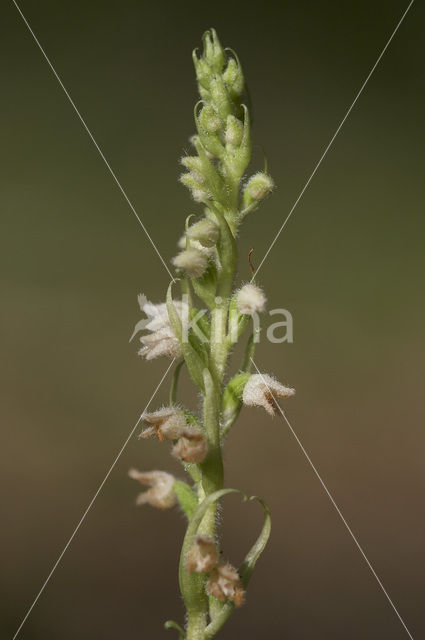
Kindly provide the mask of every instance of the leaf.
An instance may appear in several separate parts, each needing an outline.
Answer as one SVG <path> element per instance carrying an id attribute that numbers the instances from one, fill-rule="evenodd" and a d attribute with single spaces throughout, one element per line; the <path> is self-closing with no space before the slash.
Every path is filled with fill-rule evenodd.
<path id="1" fill-rule="evenodd" d="M 246 556 L 239 570 L 240 575 L 243 587 L 246 588 L 248 584 L 254 569 L 256 563 L 267 544 L 271 530 L 271 518 L 269 509 L 265 502 L 259 497 L 253 496 L 249 500 L 257 500 L 262 506 L 264 511 L 265 517 L 264 523 L 260 534 L 256 541 Z M 233 611 L 235 606 L 232 602 L 228 601 L 222 607 L 220 611 L 214 618 L 207 627 L 204 634 L 204 640 L 211 640 L 226 622 Z"/>
<path id="2" fill-rule="evenodd" d="M 164 623 L 164 628 L 167 630 L 172 629 L 176 630 L 179 634 L 179 640 L 185 640 L 185 632 L 183 628 L 176 622 L 172 620 L 169 620 Z"/>
<path id="3" fill-rule="evenodd" d="M 166 301 L 168 314 L 171 326 L 180 344 L 183 355 L 189 372 L 195 384 L 203 391 L 203 378 L 202 373 L 206 363 L 203 362 L 200 356 L 195 350 L 192 345 L 183 334 L 182 321 L 175 308 L 172 297 L 172 283 L 171 281 L 167 291 Z"/>
<path id="4" fill-rule="evenodd" d="M 246 587 L 250 579 L 257 561 L 264 550 L 270 537 L 271 529 L 271 518 L 270 511 L 264 500 L 256 496 L 252 496 L 249 501 L 257 500 L 263 508 L 265 516 L 263 527 L 260 534 L 255 543 L 246 556 L 242 565 L 241 566 L 239 571 L 244 588 Z"/>
<path id="5" fill-rule="evenodd" d="M 178 500 L 180 506 L 184 512 L 189 521 L 190 517 L 191 518 L 197 507 L 198 503 L 197 497 L 194 492 L 192 488 L 185 482 L 179 480 L 174 483 L 173 488 Z"/>
<path id="6" fill-rule="evenodd" d="M 215 503 L 221 498 L 227 494 L 232 493 L 243 493 L 235 489 L 222 489 L 211 494 L 202 501 L 196 509 L 188 525 L 181 551 L 179 570 L 179 578 L 180 586 L 184 601 L 188 612 L 199 609 L 201 598 L 206 600 L 206 595 L 203 589 L 203 584 L 205 580 L 204 576 L 196 573 L 190 574 L 187 572 L 185 564 L 187 554 L 192 546 L 200 524 L 209 507 Z"/>

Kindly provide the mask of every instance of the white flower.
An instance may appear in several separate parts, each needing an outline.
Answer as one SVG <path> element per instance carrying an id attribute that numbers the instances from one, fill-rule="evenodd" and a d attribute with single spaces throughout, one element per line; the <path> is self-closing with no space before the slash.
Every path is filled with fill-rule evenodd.
<path id="1" fill-rule="evenodd" d="M 208 594 L 222 601 L 231 600 L 236 606 L 240 606 L 243 603 L 244 593 L 240 578 L 238 573 L 234 567 L 228 563 L 220 563 L 214 571 L 208 581 L 206 587 Z"/>
<path id="2" fill-rule="evenodd" d="M 257 312 L 264 312 L 267 300 L 264 293 L 261 288 L 253 284 L 248 283 L 241 288 L 237 294 L 236 303 L 239 312 L 244 315 L 252 315 Z"/>
<path id="3" fill-rule="evenodd" d="M 156 435 L 160 443 L 165 438 L 176 441 L 187 428 L 187 423 L 183 410 L 178 407 L 171 406 L 162 408 L 152 413 L 146 413 L 142 414 L 141 419 L 148 427 L 138 437 L 145 438 Z"/>
<path id="4" fill-rule="evenodd" d="M 198 573 L 208 573 L 214 569 L 217 565 L 219 560 L 219 552 L 217 546 L 212 538 L 207 535 L 197 535 L 193 545 L 188 553 L 186 557 L 186 568 L 189 573 L 197 572 Z"/>
<path id="5" fill-rule="evenodd" d="M 211 247 L 216 245 L 219 234 L 219 230 L 217 225 L 209 219 L 204 218 L 190 226 L 187 231 L 188 238 L 192 241 L 194 240 L 199 242 L 203 247 Z"/>
<path id="6" fill-rule="evenodd" d="M 136 501 L 136 505 L 148 504 L 160 509 L 167 509 L 173 507 L 177 502 L 177 498 L 173 488 L 176 480 L 172 474 L 161 471 L 140 472 L 132 468 L 129 472 L 129 476 L 142 484 L 151 487 L 146 491 L 140 493 Z"/>
<path id="7" fill-rule="evenodd" d="M 156 435 L 160 443 L 165 439 L 174 441 L 175 443 L 172 449 L 172 455 L 177 458 L 185 462 L 192 464 L 197 464 L 201 462 L 205 459 L 208 449 L 207 442 L 201 429 L 195 426 L 188 424 L 183 410 L 178 407 L 165 407 L 153 413 L 146 413 L 141 416 L 142 421 L 149 427 L 139 434 L 139 438 L 146 438 Z"/>
<path id="8" fill-rule="evenodd" d="M 170 358 L 179 358 L 182 354 L 180 344 L 174 333 L 169 320 L 166 303 L 154 304 L 146 301 L 143 295 L 138 297 L 142 309 L 147 316 L 147 323 L 142 328 L 146 329 L 152 333 L 143 335 L 140 340 L 144 346 L 137 352 L 148 360 L 164 355 Z M 189 310 L 187 304 L 181 301 L 174 301 L 175 308 L 181 319 L 184 326 L 188 323 Z"/>
<path id="9" fill-rule="evenodd" d="M 190 464 L 199 464 L 205 459 L 208 449 L 207 442 L 200 428 L 189 426 L 181 432 L 176 444 L 173 446 L 172 453 L 173 456 L 181 460 Z"/>
<path id="10" fill-rule="evenodd" d="M 194 248 L 190 248 L 185 250 L 184 250 L 172 259 L 172 262 L 174 266 L 184 271 L 190 277 L 198 278 L 202 276 L 207 267 L 207 257 L 204 252 Z"/>
<path id="11" fill-rule="evenodd" d="M 277 398 L 285 398 L 293 396 L 296 393 L 294 389 L 284 386 L 268 374 L 252 374 L 244 388 L 242 397 L 244 405 L 253 406 L 258 406 L 262 407 L 272 416 L 277 415 L 278 409 Z"/>

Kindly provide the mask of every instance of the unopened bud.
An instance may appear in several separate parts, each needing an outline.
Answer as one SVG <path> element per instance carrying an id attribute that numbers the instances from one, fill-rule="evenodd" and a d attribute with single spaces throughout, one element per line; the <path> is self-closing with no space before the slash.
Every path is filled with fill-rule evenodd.
<path id="1" fill-rule="evenodd" d="M 257 312 L 264 312 L 267 300 L 261 288 L 251 283 L 248 283 L 241 288 L 237 294 L 236 302 L 239 313 L 246 315 L 252 315 Z"/>
<path id="2" fill-rule="evenodd" d="M 211 80 L 210 85 L 211 99 L 220 117 L 224 120 L 226 120 L 228 115 L 232 112 L 232 105 L 230 97 L 225 84 L 220 76 L 216 76 Z"/>
<path id="3" fill-rule="evenodd" d="M 194 240 L 199 241 L 201 245 L 206 247 L 210 247 L 214 246 L 217 242 L 219 234 L 219 230 L 216 224 L 210 220 L 205 218 L 196 223 L 189 227 L 186 233 L 190 240 Z"/>
<path id="4" fill-rule="evenodd" d="M 199 117 L 199 121 L 201 125 L 208 133 L 212 133 L 220 129 L 222 122 L 221 120 L 212 107 L 207 105 L 200 110 Z"/>
<path id="5" fill-rule="evenodd" d="M 220 563 L 209 578 L 206 588 L 208 594 L 223 602 L 229 600 L 233 602 L 235 606 L 239 606 L 243 604 L 244 592 L 239 575 L 235 568 L 229 564 Z"/>
<path id="6" fill-rule="evenodd" d="M 265 198 L 274 188 L 274 183 L 271 177 L 264 172 L 258 172 L 251 177 L 245 187 L 244 192 L 244 204 L 246 205 L 250 204 L 254 200 L 260 201 Z"/>
<path id="7" fill-rule="evenodd" d="M 204 185 L 205 179 L 201 174 L 196 171 L 192 171 L 189 173 L 183 174 L 180 178 L 180 182 L 190 189 L 193 199 L 198 202 L 203 202 L 209 198 L 209 194 Z"/>
<path id="8" fill-rule="evenodd" d="M 243 134 L 243 123 L 234 116 L 232 115 L 228 115 L 226 125 L 225 140 L 227 144 L 236 147 L 240 145 L 242 140 Z"/>
<path id="9" fill-rule="evenodd" d="M 203 37 L 204 49 L 203 56 L 206 61 L 212 68 L 214 72 L 220 74 L 223 69 L 225 61 L 225 54 L 214 28 L 205 32 Z"/>
<path id="10" fill-rule="evenodd" d="M 132 468 L 128 473 L 131 478 L 137 480 L 142 484 L 150 487 L 147 491 L 140 493 L 136 501 L 136 505 L 148 504 L 160 509 L 167 509 L 173 507 L 177 502 L 177 498 L 173 489 L 174 484 L 176 480 L 173 475 L 166 472 L 160 471 L 140 472 Z"/>
<path id="11" fill-rule="evenodd" d="M 240 66 L 234 58 L 230 58 L 228 62 L 227 66 L 223 74 L 223 79 L 227 85 L 230 93 L 235 96 L 239 95 L 243 92 L 244 86 L 244 78 L 242 70 Z"/>
<path id="12" fill-rule="evenodd" d="M 204 253 L 196 249 L 189 248 L 191 249 L 184 250 L 172 259 L 172 263 L 176 268 L 181 269 L 190 277 L 197 278 L 203 275 L 207 268 L 207 258 Z"/>
<path id="13" fill-rule="evenodd" d="M 219 559 L 219 552 L 217 546 L 212 538 L 207 535 L 197 535 L 193 545 L 188 553 L 186 557 L 186 568 L 189 573 L 197 572 L 198 573 L 209 573 L 217 566 Z"/>

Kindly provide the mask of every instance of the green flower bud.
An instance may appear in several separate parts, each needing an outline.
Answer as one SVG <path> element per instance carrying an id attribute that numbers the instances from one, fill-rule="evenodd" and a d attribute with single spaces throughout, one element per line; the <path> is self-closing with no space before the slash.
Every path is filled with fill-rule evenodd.
<path id="1" fill-rule="evenodd" d="M 206 219 L 203 219 L 188 228 L 187 235 L 190 240 L 195 240 L 199 242 L 202 246 L 207 247 L 211 247 L 215 245 L 218 239 L 219 234 L 219 230 L 216 224 L 210 220 Z"/>
<path id="2" fill-rule="evenodd" d="M 216 132 L 222 126 L 222 122 L 216 113 L 209 105 L 203 107 L 199 115 L 199 121 L 204 130 L 210 133 Z"/>
<path id="3" fill-rule="evenodd" d="M 222 77 L 226 84 L 230 93 L 234 97 L 238 96 L 243 93 L 244 85 L 244 78 L 242 70 L 238 62 L 234 58 L 230 58 L 227 65 Z"/>
<path id="4" fill-rule="evenodd" d="M 183 156 L 180 161 L 183 166 L 190 171 L 196 174 L 202 174 L 202 164 L 201 159 L 197 156 Z"/>
<path id="5" fill-rule="evenodd" d="M 211 94 L 211 99 L 220 117 L 224 120 L 226 120 L 228 115 L 232 113 L 232 103 L 228 92 L 225 84 L 222 78 L 217 76 L 211 80 L 209 89 Z"/>
<path id="6" fill-rule="evenodd" d="M 271 177 L 264 172 L 258 172 L 251 177 L 245 187 L 243 195 L 243 203 L 246 207 L 254 201 L 259 201 L 265 198 L 274 188 L 274 183 Z"/>
<path id="7" fill-rule="evenodd" d="M 212 28 L 211 30 L 205 32 L 203 39 L 204 49 L 203 56 L 205 60 L 210 66 L 215 73 L 221 74 L 225 63 L 225 54 L 217 35 L 216 31 Z"/>
<path id="8" fill-rule="evenodd" d="M 228 115 L 226 125 L 225 138 L 226 144 L 233 147 L 237 147 L 241 144 L 243 135 L 243 125 L 241 121 L 233 115 Z"/>
<path id="9" fill-rule="evenodd" d="M 192 172 L 184 174 L 180 177 L 180 182 L 190 189 L 193 199 L 197 202 L 203 202 L 211 196 L 205 186 L 205 179 L 202 175 L 197 172 L 192 171 Z"/>
<path id="10" fill-rule="evenodd" d="M 208 91 L 211 79 L 213 75 L 210 65 L 202 58 L 198 58 L 195 49 L 192 54 L 193 61 L 195 68 L 196 75 L 199 85 Z"/>

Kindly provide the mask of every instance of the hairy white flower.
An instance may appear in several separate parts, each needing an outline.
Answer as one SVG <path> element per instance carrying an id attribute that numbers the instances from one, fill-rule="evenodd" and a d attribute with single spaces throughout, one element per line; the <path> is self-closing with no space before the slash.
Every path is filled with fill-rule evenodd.
<path id="1" fill-rule="evenodd" d="M 244 593 L 241 581 L 238 573 L 234 567 L 228 563 L 220 563 L 209 578 L 206 587 L 208 594 L 222 601 L 230 600 L 237 606 L 243 605 Z"/>
<path id="2" fill-rule="evenodd" d="M 200 428 L 189 426 L 180 433 L 177 443 L 173 447 L 172 452 L 173 456 L 185 462 L 192 464 L 202 463 L 206 456 L 208 449 L 207 441 Z"/>
<path id="3" fill-rule="evenodd" d="M 284 386 L 268 374 L 252 374 L 244 387 L 242 399 L 245 405 L 252 406 L 258 406 L 262 407 L 272 416 L 277 415 L 278 409 L 277 398 L 287 398 L 292 396 L 296 393 L 294 389 Z"/>
<path id="4" fill-rule="evenodd" d="M 219 234 L 219 230 L 217 225 L 209 219 L 204 218 L 189 227 L 186 233 L 187 237 L 192 241 L 194 240 L 199 242 L 204 247 L 212 247 L 216 245 Z"/>
<path id="5" fill-rule="evenodd" d="M 136 505 L 148 504 L 160 509 L 167 509 L 175 506 L 177 502 L 177 498 L 173 488 L 176 481 L 174 476 L 166 472 L 160 471 L 140 472 L 135 469 L 131 469 L 128 473 L 131 478 L 137 480 L 143 485 L 150 487 L 147 491 L 140 493 L 136 501 Z"/>
<path id="6" fill-rule="evenodd" d="M 219 552 L 216 544 L 210 535 L 197 535 L 193 544 L 186 557 L 186 568 L 189 573 L 197 572 L 198 573 L 209 573 L 217 566 L 219 559 Z"/>
<path id="7" fill-rule="evenodd" d="M 180 357 L 182 354 L 180 345 L 178 340 L 175 336 L 171 327 L 166 329 L 162 329 L 154 333 L 143 336 L 140 339 L 143 345 L 138 354 L 145 357 L 148 360 L 154 359 L 161 356 L 165 356 L 171 358 L 171 359 Z"/>
<path id="8" fill-rule="evenodd" d="M 190 248 L 185 250 L 184 250 L 172 259 L 172 262 L 175 267 L 183 270 L 188 276 L 196 278 L 201 277 L 207 268 L 207 256 L 199 250 L 194 248 Z"/>
<path id="9" fill-rule="evenodd" d="M 145 297 L 140 295 L 139 300 L 142 310 L 147 316 L 147 320 L 141 328 L 146 329 L 152 333 L 143 335 L 140 340 L 144 346 L 137 353 L 149 360 L 165 355 L 170 358 L 179 358 L 182 354 L 180 344 L 174 333 L 169 320 L 166 303 L 155 304 L 146 301 Z M 182 320 L 182 324 L 187 326 L 189 313 L 188 305 L 184 302 L 178 300 L 173 302 L 176 310 Z"/>
<path id="10" fill-rule="evenodd" d="M 171 406 L 169 407 L 164 407 L 154 412 L 142 414 L 141 419 L 148 428 L 141 432 L 139 437 L 146 438 L 155 435 L 161 443 L 164 439 L 177 440 L 186 430 L 188 426 L 186 420 L 183 409 L 177 407 Z"/>
<path id="11" fill-rule="evenodd" d="M 267 300 L 265 295 L 261 288 L 251 283 L 247 283 L 241 288 L 237 294 L 236 302 L 238 310 L 241 314 L 248 315 L 252 315 L 257 312 L 264 312 Z"/>

